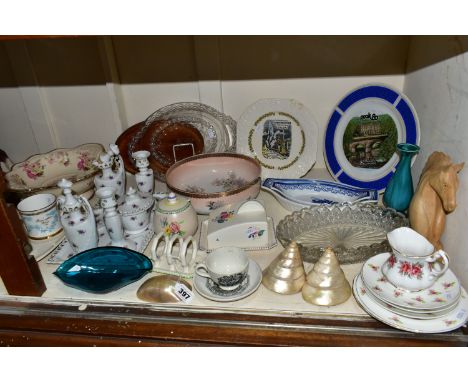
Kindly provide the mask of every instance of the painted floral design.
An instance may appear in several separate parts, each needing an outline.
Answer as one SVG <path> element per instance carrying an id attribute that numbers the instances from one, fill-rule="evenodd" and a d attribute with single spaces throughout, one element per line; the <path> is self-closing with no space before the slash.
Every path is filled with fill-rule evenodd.
<path id="1" fill-rule="evenodd" d="M 165 217 L 160 220 L 161 227 L 162 226 L 163 227 L 163 231 L 165 235 L 170 236 L 175 235 L 184 236 L 186 232 L 181 229 L 181 227 L 184 222 L 184 221 L 175 222 L 171 222 L 169 223 L 167 218 Z"/>
<path id="2" fill-rule="evenodd" d="M 209 201 L 207 204 L 207 208 L 210 210 L 213 210 L 218 208 L 222 206 L 222 203 L 213 201 Z"/>
<path id="3" fill-rule="evenodd" d="M 244 178 L 240 177 L 238 177 L 233 171 L 229 172 L 228 176 L 224 178 L 218 178 L 213 181 L 212 184 L 213 185 L 217 187 L 222 187 L 222 191 L 227 192 L 244 186 L 248 183 Z"/>
<path id="4" fill-rule="evenodd" d="M 58 151 L 58 152 L 51 153 L 48 157 L 45 158 L 48 164 L 52 164 L 56 163 L 64 165 L 66 167 L 70 164 L 70 160 L 68 155 L 67 153 L 62 151 Z"/>
<path id="5" fill-rule="evenodd" d="M 89 156 L 89 152 L 80 152 L 79 155 L 77 164 L 77 168 L 82 171 L 87 171 L 91 169 L 92 164 L 92 160 Z"/>
<path id="6" fill-rule="evenodd" d="M 372 289 L 378 292 L 380 292 L 383 290 L 377 285 L 372 288 Z"/>
<path id="7" fill-rule="evenodd" d="M 399 264 L 399 272 L 400 274 L 409 278 L 413 278 L 414 277 L 418 279 L 421 279 L 423 275 L 423 264 L 419 263 L 413 263 L 406 261 L 400 261 Z"/>
<path id="8" fill-rule="evenodd" d="M 44 171 L 44 165 L 38 160 L 39 161 L 31 162 L 25 162 L 25 163 L 21 165 L 21 167 L 26 174 L 29 178 L 34 180 L 43 175 Z"/>
<path id="9" fill-rule="evenodd" d="M 451 320 L 445 319 L 444 322 L 447 326 L 451 326 L 457 323 L 457 320 Z"/>
<path id="10" fill-rule="evenodd" d="M 398 298 L 399 297 L 403 295 L 403 292 L 398 290 L 394 290 L 394 297 Z"/>
<path id="11" fill-rule="evenodd" d="M 368 265 L 372 270 L 376 272 L 378 271 L 380 267 L 372 264 L 370 262 Z"/>
<path id="12" fill-rule="evenodd" d="M 247 237 L 251 239 L 255 239 L 262 236 L 263 235 L 265 231 L 264 229 L 260 230 L 258 227 L 252 226 L 247 229 Z"/>
<path id="13" fill-rule="evenodd" d="M 387 264 L 388 268 L 393 268 L 395 264 L 397 261 L 396 262 L 396 257 L 392 254 L 388 260 Z"/>
<path id="14" fill-rule="evenodd" d="M 366 293 L 366 289 L 363 287 L 361 287 L 360 290 L 361 295 L 365 295 Z"/>
<path id="15" fill-rule="evenodd" d="M 431 295 L 439 295 L 442 293 L 438 291 L 433 289 L 429 289 L 428 294 Z"/>
<path id="16" fill-rule="evenodd" d="M 232 210 L 230 211 L 223 211 L 217 216 L 213 219 L 213 221 L 221 224 L 232 219 L 234 215 L 234 211 Z"/>
<path id="17" fill-rule="evenodd" d="M 418 302 L 421 303 L 425 303 L 425 300 L 420 296 L 416 296 L 418 297 L 413 298 L 413 300 Z"/>
<path id="18" fill-rule="evenodd" d="M 401 323 L 401 319 L 400 321 L 399 317 L 395 316 L 393 316 L 389 318 L 391 319 L 391 320 L 397 323 Z"/>
<path id="19" fill-rule="evenodd" d="M 449 282 L 444 282 L 443 285 L 444 289 L 446 290 L 454 286 L 457 283 L 455 281 L 448 283 Z"/>
<path id="20" fill-rule="evenodd" d="M 439 303 L 445 303 L 448 302 L 444 299 L 440 297 L 436 297 L 433 301 Z"/>
<path id="21" fill-rule="evenodd" d="M 386 283 L 387 281 L 386 277 L 384 276 L 383 276 L 378 279 L 376 280 L 379 282 Z"/>

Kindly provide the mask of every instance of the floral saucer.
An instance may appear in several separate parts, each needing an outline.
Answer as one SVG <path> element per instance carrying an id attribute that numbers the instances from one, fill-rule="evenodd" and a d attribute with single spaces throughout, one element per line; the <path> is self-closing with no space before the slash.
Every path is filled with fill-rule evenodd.
<path id="1" fill-rule="evenodd" d="M 404 317 L 387 309 L 370 298 L 362 282 L 361 278 L 358 274 L 353 281 L 353 293 L 356 300 L 363 309 L 371 316 L 388 325 L 401 330 L 418 333 L 440 333 L 454 330 L 464 325 L 468 318 L 468 300 L 465 289 L 462 289 L 459 301 L 453 310 L 448 314 L 438 318 L 425 320 Z"/>
<path id="2" fill-rule="evenodd" d="M 249 265 L 248 272 L 245 283 L 240 285 L 239 288 L 233 291 L 227 292 L 220 289 L 212 282 L 210 280 L 195 273 L 193 281 L 193 285 L 196 291 L 202 296 L 210 300 L 221 302 L 230 302 L 242 299 L 250 295 L 257 290 L 261 283 L 262 277 L 262 271 L 259 265 L 253 260 L 249 258 Z"/>
<path id="3" fill-rule="evenodd" d="M 439 311 L 418 311 L 409 309 L 405 309 L 399 308 L 387 303 L 379 298 L 373 294 L 365 284 L 362 279 L 362 273 L 361 276 L 362 288 L 361 292 L 366 294 L 376 303 L 386 309 L 392 312 L 405 317 L 424 320 L 438 318 L 446 315 L 450 313 L 454 309 L 457 304 L 459 300 L 457 300 L 455 304 L 444 309 Z"/>
<path id="4" fill-rule="evenodd" d="M 397 307 L 421 311 L 434 311 L 443 310 L 456 303 L 460 295 L 461 286 L 457 278 L 449 268 L 444 275 L 440 277 L 432 287 L 418 292 L 411 292 L 395 287 L 386 279 L 381 270 L 382 266 L 391 254 L 387 253 L 382 253 L 371 258 L 364 263 L 362 271 L 362 277 L 363 281 L 368 288 L 378 299 Z"/>

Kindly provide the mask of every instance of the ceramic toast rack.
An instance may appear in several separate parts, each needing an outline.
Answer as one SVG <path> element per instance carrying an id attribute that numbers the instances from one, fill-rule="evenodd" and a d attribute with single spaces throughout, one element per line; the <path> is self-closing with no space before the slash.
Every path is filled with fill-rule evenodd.
<path id="1" fill-rule="evenodd" d="M 154 265 L 153 270 L 156 272 L 168 274 L 178 275 L 185 278 L 192 278 L 194 273 L 194 266 L 198 251 L 198 242 L 191 236 L 184 238 L 178 235 L 169 236 L 160 231 L 154 238 L 151 245 L 151 254 Z"/>

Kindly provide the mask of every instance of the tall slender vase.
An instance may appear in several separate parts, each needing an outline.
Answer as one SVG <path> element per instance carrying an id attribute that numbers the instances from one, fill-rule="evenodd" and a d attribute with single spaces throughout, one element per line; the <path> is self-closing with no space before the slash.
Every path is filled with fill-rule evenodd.
<path id="1" fill-rule="evenodd" d="M 403 212 L 407 210 L 409 206 L 414 193 L 411 171 L 411 163 L 412 157 L 420 151 L 420 147 L 414 144 L 401 143 L 396 146 L 400 154 L 400 160 L 395 172 L 389 182 L 387 186 L 383 197 L 383 201 L 385 205 L 398 211 Z"/>

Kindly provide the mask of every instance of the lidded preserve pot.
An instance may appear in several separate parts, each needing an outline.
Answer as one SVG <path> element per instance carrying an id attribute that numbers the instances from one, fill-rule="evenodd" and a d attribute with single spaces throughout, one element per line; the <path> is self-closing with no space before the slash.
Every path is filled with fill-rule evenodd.
<path id="1" fill-rule="evenodd" d="M 189 199 L 170 193 L 168 196 L 159 201 L 155 209 L 154 220 L 154 230 L 156 234 L 162 232 L 166 235 L 171 237 L 175 235 L 184 238 L 195 234 L 198 227 L 198 220 L 196 212 Z"/>

